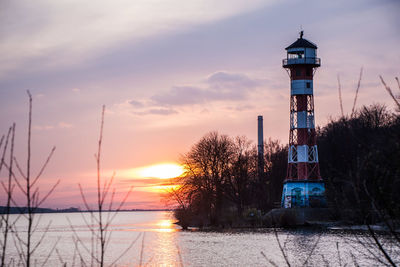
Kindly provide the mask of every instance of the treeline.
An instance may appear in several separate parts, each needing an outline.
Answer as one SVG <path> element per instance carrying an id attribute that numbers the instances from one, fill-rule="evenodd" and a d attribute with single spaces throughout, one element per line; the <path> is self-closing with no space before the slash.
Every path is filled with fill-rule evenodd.
<path id="1" fill-rule="evenodd" d="M 70 208 L 62 209 L 41 208 L 35 208 L 33 212 L 36 213 L 62 213 L 77 212 L 81 212 L 79 208 L 71 207 Z M 0 206 L 0 214 L 24 214 L 29 212 L 29 211 L 28 207 L 14 207 Z"/>
<path id="2" fill-rule="evenodd" d="M 326 185 L 326 191 L 328 200 L 342 216 L 348 217 L 361 223 L 372 221 L 400 218 L 400 115 L 388 111 L 384 105 L 374 105 L 367 107 L 363 107 L 351 117 L 342 117 L 329 123 L 325 127 L 318 129 L 318 143 L 321 173 Z M 347 212 L 347 214 L 342 214 L 341 210 Z"/>
<path id="3" fill-rule="evenodd" d="M 182 157 L 182 163 L 185 167 L 185 174 L 177 180 L 181 187 L 169 191 L 169 198 L 179 205 L 174 214 L 184 228 L 189 225 L 204 226 L 219 226 L 237 224 L 258 216 L 280 205 L 283 182 L 286 176 L 287 160 L 287 147 L 271 139 L 264 143 L 264 173 L 259 173 L 256 146 L 245 137 L 231 137 L 212 132 L 207 134 Z M 331 120 L 325 127 L 317 129 L 319 156 L 322 177 L 326 183 L 327 201 L 338 212 L 338 216 L 344 216 L 344 210 L 358 218 L 374 217 L 376 213 L 393 218 L 399 218 L 400 200 L 399 192 L 400 188 L 400 117 L 388 111 L 384 106 L 374 105 L 369 107 L 364 107 L 350 117 L 343 117 Z"/>

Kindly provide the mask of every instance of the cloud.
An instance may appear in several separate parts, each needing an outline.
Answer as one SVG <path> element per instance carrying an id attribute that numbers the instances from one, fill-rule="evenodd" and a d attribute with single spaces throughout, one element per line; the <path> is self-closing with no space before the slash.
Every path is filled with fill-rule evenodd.
<path id="1" fill-rule="evenodd" d="M 249 105 L 249 104 L 247 105 L 241 105 L 233 107 L 231 107 L 231 106 L 226 109 L 230 110 L 239 111 L 244 111 L 253 109 L 256 107 L 253 105 Z"/>
<path id="2" fill-rule="evenodd" d="M 207 78 L 207 82 L 210 86 L 214 88 L 218 88 L 222 89 L 232 87 L 230 88 L 243 89 L 247 89 L 256 87 L 260 85 L 261 83 L 260 81 L 251 79 L 247 76 L 243 74 L 229 73 L 221 71 L 214 73 Z"/>
<path id="3" fill-rule="evenodd" d="M 174 114 L 178 113 L 178 112 L 172 109 L 151 109 L 147 112 L 150 114 L 167 115 Z"/>
<path id="4" fill-rule="evenodd" d="M 166 116 L 169 115 L 176 114 L 179 112 L 178 111 L 172 108 L 168 107 L 161 107 L 157 106 L 152 103 L 149 103 L 149 101 L 139 100 L 127 100 L 114 106 L 117 109 L 113 110 L 118 113 L 132 116 L 133 115 L 137 116 L 154 115 Z"/>
<path id="5" fill-rule="evenodd" d="M 56 125 L 34 125 L 33 128 L 35 130 L 42 131 L 58 129 L 68 129 L 73 127 L 73 125 L 65 122 L 60 122 Z"/>
<path id="6" fill-rule="evenodd" d="M 156 105 L 167 106 L 175 106 L 199 104 L 203 104 L 207 102 L 218 101 L 240 101 L 248 98 L 251 92 L 253 92 L 255 88 L 263 84 L 263 80 L 257 80 L 249 78 L 247 75 L 243 74 L 231 73 L 220 71 L 210 75 L 201 86 L 175 86 L 165 92 L 153 95 L 151 99 Z"/>
<path id="7" fill-rule="evenodd" d="M 138 107 L 140 108 L 144 106 L 144 104 L 142 102 L 134 100 L 130 100 L 129 103 L 130 104 L 134 107 Z"/>
<path id="8" fill-rule="evenodd" d="M 35 130 L 42 131 L 46 130 L 50 130 L 54 129 L 54 126 L 50 125 L 34 125 L 33 128 Z"/>
<path id="9" fill-rule="evenodd" d="M 74 126 L 71 124 L 63 122 L 59 122 L 58 125 L 59 128 L 71 128 Z"/>
<path id="10" fill-rule="evenodd" d="M 239 102 L 248 100 L 255 90 L 259 87 L 267 85 L 266 80 L 260 79 L 253 79 L 245 74 L 239 73 L 233 73 L 222 71 L 218 71 L 208 76 L 197 84 L 182 86 L 172 86 L 170 89 L 163 92 L 154 94 L 148 98 L 142 99 L 135 99 L 127 100 L 122 103 L 116 105 L 118 112 L 126 114 L 139 116 L 154 115 L 167 116 L 181 113 L 190 107 L 207 104 L 214 102 L 234 102 L 237 107 L 229 108 L 235 110 L 242 111 L 254 108 L 252 105 L 244 104 Z M 209 113 L 208 109 L 202 107 L 201 113 Z"/>
<path id="11" fill-rule="evenodd" d="M 22 67 L 26 61 L 36 61 L 43 59 L 39 67 L 59 68 L 69 64 L 84 61 L 122 42 L 129 41 L 133 44 L 157 35 L 164 35 L 184 31 L 196 26 L 221 20 L 258 9 L 269 4 L 262 0 L 255 0 L 250 3 L 244 0 L 225 0 L 216 2 L 211 0 L 193 0 L 183 5 L 179 0 L 158 1 L 140 0 L 133 1 L 127 0 L 112 2 L 104 0 L 98 0 L 95 5 L 82 5 L 80 0 L 62 1 L 37 0 L 34 4 L 29 1 L 10 1 L 2 7 L 5 14 L 0 21 L 3 26 L 0 30 L 2 41 L 0 45 L 0 58 L 4 63 L 0 68 L 2 76 L 8 71 Z M 55 54 L 57 58 L 47 58 L 43 55 Z"/>
<path id="12" fill-rule="evenodd" d="M 144 111 L 138 112 L 134 112 L 134 114 L 139 115 L 151 115 L 149 114 L 156 115 L 168 115 L 175 114 L 179 113 L 175 110 L 170 108 L 155 108 L 153 109 L 149 109 Z"/>
<path id="13" fill-rule="evenodd" d="M 204 103 L 207 99 L 215 97 L 213 92 L 196 87 L 192 86 L 176 86 L 165 92 L 153 95 L 151 99 L 155 104 L 160 105 L 173 105 L 171 106 L 182 105 L 195 104 Z"/>

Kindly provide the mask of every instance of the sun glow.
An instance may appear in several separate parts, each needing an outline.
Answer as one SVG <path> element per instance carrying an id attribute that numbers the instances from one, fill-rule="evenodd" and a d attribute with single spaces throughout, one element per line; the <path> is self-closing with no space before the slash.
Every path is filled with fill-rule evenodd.
<path id="1" fill-rule="evenodd" d="M 146 167 L 143 168 L 139 173 L 141 177 L 148 177 L 164 179 L 174 178 L 179 176 L 183 174 L 184 171 L 182 166 L 174 163 L 162 163 L 164 164 L 159 164 L 153 165 Z"/>
<path id="2" fill-rule="evenodd" d="M 152 186 L 147 188 L 147 191 L 152 192 L 161 193 L 165 193 L 173 190 L 177 190 L 182 186 L 178 185 L 173 184 L 169 185 L 160 185 Z"/>

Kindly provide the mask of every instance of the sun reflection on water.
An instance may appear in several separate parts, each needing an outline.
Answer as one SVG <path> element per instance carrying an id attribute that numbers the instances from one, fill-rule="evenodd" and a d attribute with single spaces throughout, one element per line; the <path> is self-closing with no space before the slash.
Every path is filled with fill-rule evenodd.
<path id="1" fill-rule="evenodd" d="M 174 232 L 178 231 L 175 224 L 174 225 L 173 220 L 168 219 L 164 219 L 162 220 L 161 220 L 157 223 L 158 229 L 156 229 L 156 231 L 161 232 Z"/>
<path id="2" fill-rule="evenodd" d="M 177 236 L 177 232 L 179 227 L 174 223 L 175 221 L 166 217 L 162 217 L 152 223 L 147 230 L 148 232 L 148 238 L 145 245 L 145 256 L 146 260 L 149 257 L 149 266 L 182 266 L 183 264 L 179 256 L 180 251 L 178 247 L 176 238 Z M 149 253 L 150 255 L 146 254 Z M 152 255 L 151 257 L 148 256 Z"/>

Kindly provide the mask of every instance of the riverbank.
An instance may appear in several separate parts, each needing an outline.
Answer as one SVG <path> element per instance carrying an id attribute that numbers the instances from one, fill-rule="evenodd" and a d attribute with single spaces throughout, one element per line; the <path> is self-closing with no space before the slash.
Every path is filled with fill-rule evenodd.
<path id="1" fill-rule="evenodd" d="M 347 230 L 385 232 L 400 232 L 399 222 L 391 220 L 385 221 L 378 220 L 378 216 L 373 220 L 369 220 L 368 224 L 356 216 L 356 211 L 343 210 L 339 213 L 333 209 L 325 208 L 300 208 L 286 209 L 281 208 L 274 209 L 263 215 L 260 211 L 251 212 L 242 217 L 234 216 L 221 216 L 217 225 L 205 224 L 201 221 L 196 219 L 192 220 L 190 224 L 183 225 L 178 221 L 175 223 L 185 229 L 208 231 L 226 231 L 241 229 L 252 229 L 250 230 L 277 228 L 292 229 L 313 228 L 321 230 Z"/>

